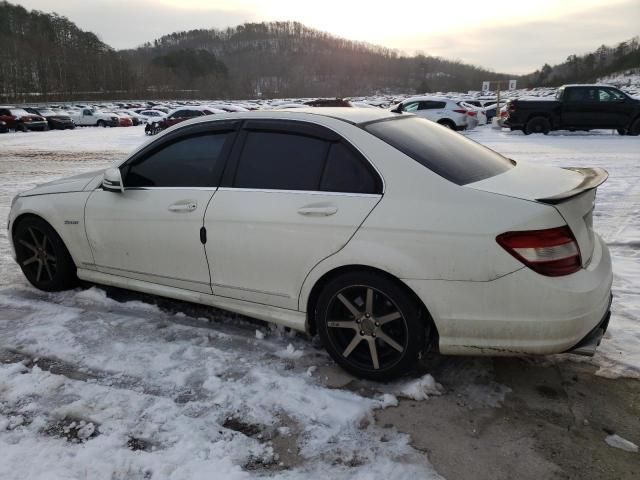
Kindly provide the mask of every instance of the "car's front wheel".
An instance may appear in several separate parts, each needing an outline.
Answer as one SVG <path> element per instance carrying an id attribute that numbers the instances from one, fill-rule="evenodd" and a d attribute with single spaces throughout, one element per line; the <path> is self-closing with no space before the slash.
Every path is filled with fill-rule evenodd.
<path id="1" fill-rule="evenodd" d="M 316 326 L 321 339 L 330 356 L 343 368 L 356 376 L 376 380 L 384 380 L 400 376 L 414 367 L 423 349 L 429 333 L 427 325 L 420 319 L 420 306 L 410 293 L 397 282 L 378 272 L 360 271 L 344 274 L 330 281 L 323 289 L 319 297 L 315 314 Z"/>
<path id="2" fill-rule="evenodd" d="M 19 221 L 13 232 L 13 238 L 18 264 L 29 282 L 38 289 L 46 291 L 57 291 L 64 290 L 74 287 L 77 281 L 75 264 L 62 240 L 55 230 L 45 221 L 38 217 L 30 216 Z"/>

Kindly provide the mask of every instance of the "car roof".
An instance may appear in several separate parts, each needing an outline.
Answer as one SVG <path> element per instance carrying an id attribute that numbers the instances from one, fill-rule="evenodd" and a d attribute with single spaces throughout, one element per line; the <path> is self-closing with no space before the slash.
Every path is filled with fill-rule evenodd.
<path id="1" fill-rule="evenodd" d="M 413 101 L 455 101 L 455 100 L 447 97 L 435 96 L 416 96 L 405 99 L 401 102 L 403 103 Z"/>
<path id="2" fill-rule="evenodd" d="M 306 108 L 286 109 L 280 110 L 276 109 L 266 110 L 259 110 L 243 112 L 231 112 L 222 114 L 208 115 L 203 116 L 180 123 L 182 125 L 207 122 L 221 120 L 232 120 L 236 119 L 240 120 L 253 119 L 278 119 L 301 120 L 313 121 L 313 117 L 326 117 L 343 121 L 355 125 L 396 117 L 403 114 L 394 113 L 388 110 L 350 107 L 304 107 Z"/>
<path id="3" fill-rule="evenodd" d="M 573 87 L 609 87 L 618 88 L 614 86 L 609 84 L 599 83 L 593 83 L 589 84 L 565 84 L 558 88 Z"/>

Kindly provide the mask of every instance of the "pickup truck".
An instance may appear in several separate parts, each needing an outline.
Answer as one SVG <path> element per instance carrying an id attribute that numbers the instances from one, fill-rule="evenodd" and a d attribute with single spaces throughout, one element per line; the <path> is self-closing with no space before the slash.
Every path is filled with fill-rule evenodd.
<path id="1" fill-rule="evenodd" d="M 555 100 L 513 100 L 508 102 L 507 107 L 508 117 L 503 124 L 513 130 L 522 130 L 525 134 L 540 133 L 546 134 L 553 130 L 565 130 L 616 129 L 620 135 L 632 135 L 636 136 L 640 134 L 640 100 L 635 99 L 616 88 L 604 85 L 565 85 L 558 89 Z"/>
<path id="2" fill-rule="evenodd" d="M 118 116 L 112 113 L 103 112 L 87 108 L 84 108 L 80 110 L 70 111 L 70 114 L 75 124 L 79 126 L 98 126 L 105 127 L 109 126 L 114 127 L 118 126 L 120 120 Z"/>

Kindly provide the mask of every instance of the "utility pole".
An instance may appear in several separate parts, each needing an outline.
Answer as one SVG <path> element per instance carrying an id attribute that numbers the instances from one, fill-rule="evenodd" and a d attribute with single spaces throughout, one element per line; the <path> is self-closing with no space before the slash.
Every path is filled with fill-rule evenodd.
<path id="1" fill-rule="evenodd" d="M 490 91 L 492 83 L 494 85 L 496 92 L 496 117 L 494 118 L 499 118 L 500 114 L 500 101 L 501 87 L 507 85 L 509 90 L 515 90 L 517 82 L 516 80 L 492 80 L 488 81 L 483 81 L 482 87 L 482 91 L 486 92 Z"/>

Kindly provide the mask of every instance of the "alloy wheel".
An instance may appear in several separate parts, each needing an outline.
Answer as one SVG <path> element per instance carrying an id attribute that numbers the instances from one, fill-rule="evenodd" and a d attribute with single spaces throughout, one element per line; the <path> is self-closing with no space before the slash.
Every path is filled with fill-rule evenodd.
<path id="1" fill-rule="evenodd" d="M 44 282 L 48 282 L 54 279 L 57 269 L 57 259 L 51 241 L 45 233 L 33 226 L 26 229 L 17 242 L 19 246 L 19 255 L 18 260 L 24 271 L 30 275 L 32 280 L 37 283 Z"/>
<path id="2" fill-rule="evenodd" d="M 337 350 L 347 362 L 358 368 L 372 370 L 387 369 L 399 362 L 403 357 L 408 344 L 408 329 L 406 320 L 401 311 L 389 297 L 373 287 L 357 285 L 344 288 L 334 295 L 330 301 L 327 313 L 327 331 L 329 339 Z"/>

